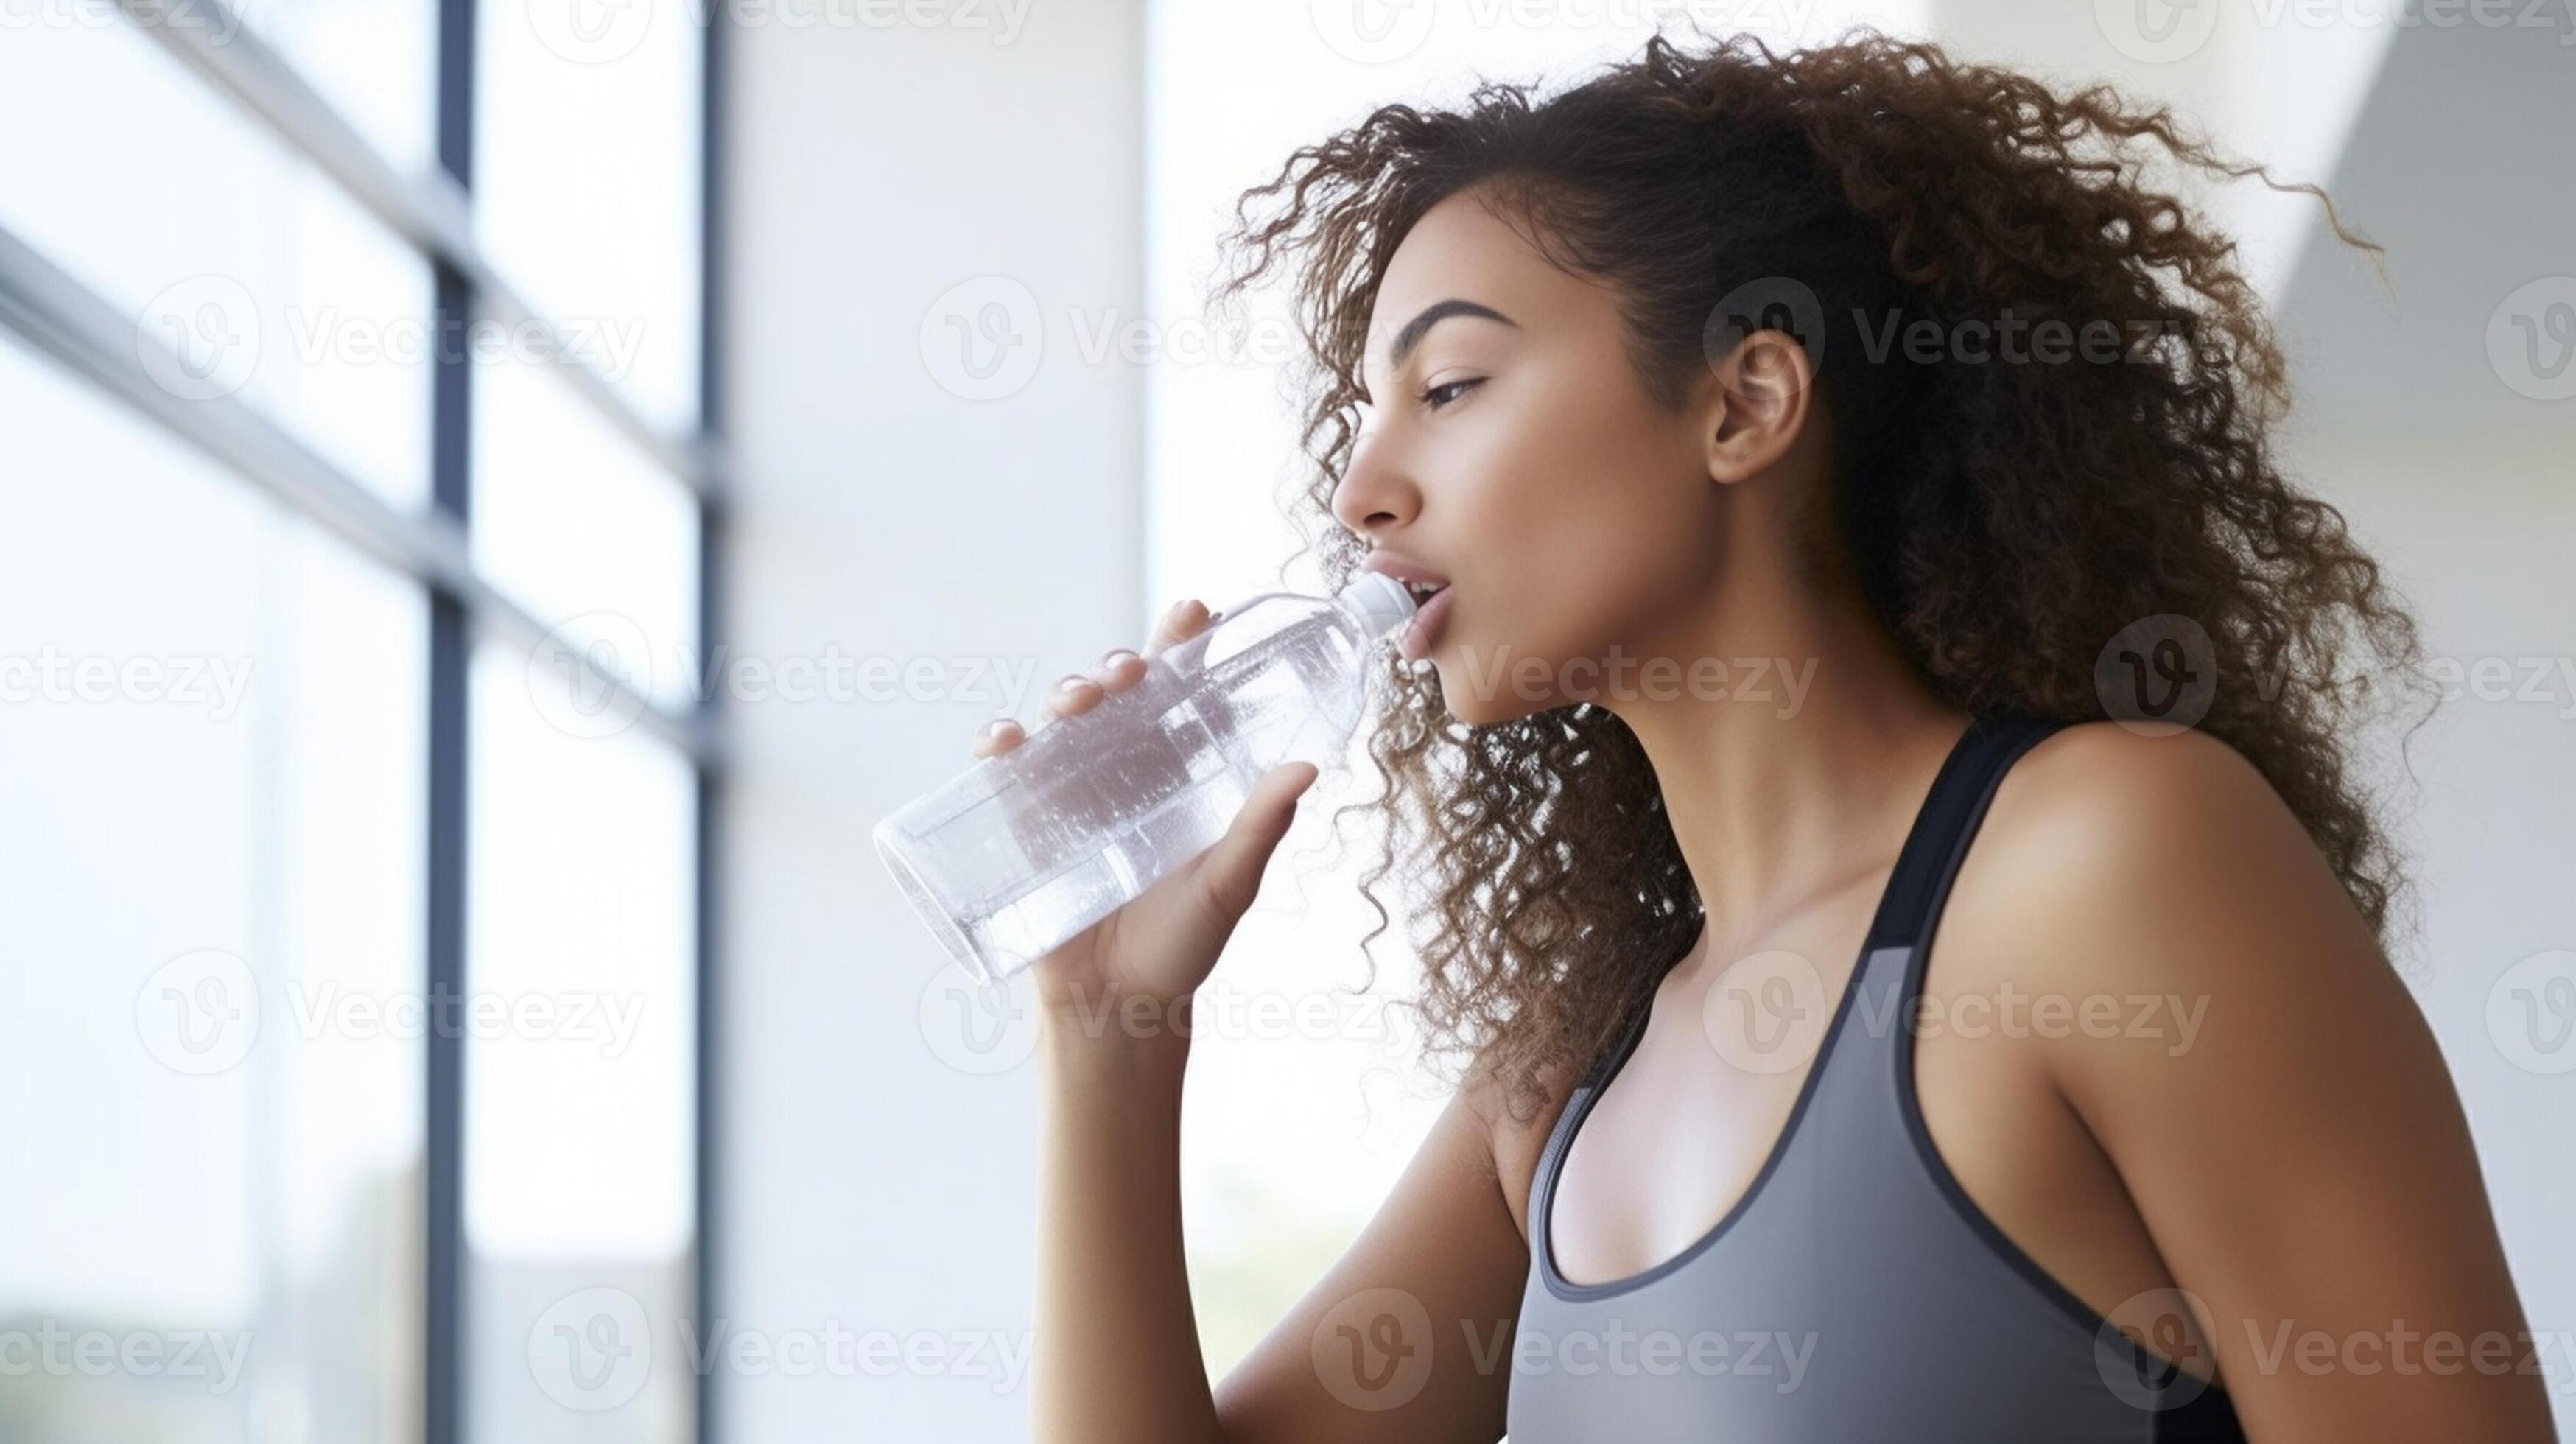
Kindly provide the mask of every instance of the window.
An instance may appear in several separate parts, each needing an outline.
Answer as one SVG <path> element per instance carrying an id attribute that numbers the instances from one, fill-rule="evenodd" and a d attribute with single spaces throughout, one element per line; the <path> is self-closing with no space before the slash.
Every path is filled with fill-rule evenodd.
<path id="1" fill-rule="evenodd" d="M 284 0 L 249 10 L 139 3 L 32 7 L 0 29 L 0 906 L 9 920 L 0 1071 L 13 1096 L 0 1225 L 0 1439 L 682 1441 L 702 1433 L 701 1374 L 676 1362 L 708 1288 L 702 1217 L 707 799 L 719 782 L 714 701 L 694 681 L 711 638 L 704 591 L 720 493 L 704 351 L 708 34 L 677 6 L 615 54 L 567 42 L 535 7 L 454 0 Z"/>

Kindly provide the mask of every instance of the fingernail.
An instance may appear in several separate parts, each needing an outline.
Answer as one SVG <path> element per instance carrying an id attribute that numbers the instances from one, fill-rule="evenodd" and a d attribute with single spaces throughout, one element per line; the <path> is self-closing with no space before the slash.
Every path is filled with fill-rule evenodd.
<path id="1" fill-rule="evenodd" d="M 1131 649 L 1123 648 L 1115 648 L 1104 654 L 1101 660 L 1102 669 L 1114 669 L 1123 665 L 1125 660 L 1139 655 Z"/>
<path id="2" fill-rule="evenodd" d="M 1087 679 L 1079 674 L 1068 674 L 1059 681 L 1057 688 L 1058 692 L 1068 692 L 1074 690 Z"/>
<path id="3" fill-rule="evenodd" d="M 1013 719 L 1006 717 L 1000 717 L 989 720 L 980 730 L 979 737 L 984 740 L 997 739 L 1006 729 L 1014 728 L 1018 725 Z"/>

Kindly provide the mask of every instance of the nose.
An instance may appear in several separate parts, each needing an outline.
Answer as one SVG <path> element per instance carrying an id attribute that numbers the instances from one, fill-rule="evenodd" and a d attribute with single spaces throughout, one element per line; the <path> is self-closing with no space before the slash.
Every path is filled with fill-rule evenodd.
<path id="1" fill-rule="evenodd" d="M 1384 431 L 1360 439 L 1332 496 L 1331 509 L 1341 524 L 1360 538 L 1372 538 L 1382 531 L 1410 525 L 1420 509 L 1420 492 L 1389 449 Z"/>

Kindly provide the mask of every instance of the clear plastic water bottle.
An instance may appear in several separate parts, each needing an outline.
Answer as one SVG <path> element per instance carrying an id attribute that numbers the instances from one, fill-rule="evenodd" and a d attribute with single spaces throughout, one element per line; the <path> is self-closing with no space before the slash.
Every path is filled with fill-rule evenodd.
<path id="1" fill-rule="evenodd" d="M 1081 714 L 1054 719 L 1013 750 L 985 759 L 882 820 L 872 833 L 880 855 L 907 897 L 964 972 L 987 986 L 1021 971 L 1219 840 L 1263 773 L 1284 762 L 1301 760 L 1336 769 L 1365 708 L 1366 657 L 1376 641 L 1413 617 L 1415 602 L 1402 583 L 1372 571 L 1328 599 L 1284 592 L 1261 594 L 1226 610 L 1214 625 L 1148 659 L 1146 677 Z"/>

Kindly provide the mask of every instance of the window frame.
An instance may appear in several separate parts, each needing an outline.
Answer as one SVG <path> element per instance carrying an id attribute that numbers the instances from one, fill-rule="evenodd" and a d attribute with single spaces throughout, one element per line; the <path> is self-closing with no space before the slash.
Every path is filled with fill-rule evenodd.
<path id="1" fill-rule="evenodd" d="M 429 599 L 425 989 L 432 998 L 467 988 L 468 680 L 478 637 L 532 649 L 547 638 L 547 624 L 474 567 L 471 551 L 472 364 L 459 346 L 441 346 L 431 385 L 431 505 L 417 512 L 397 508 L 315 452 L 284 425 L 236 399 L 183 400 L 160 388 L 142 365 L 134 320 L 0 226 L 0 324 L 142 418 L 170 432 L 348 547 L 412 579 Z M 434 330 L 447 338 L 480 319 L 557 329 L 491 262 L 473 240 L 471 175 L 476 109 L 478 0 L 436 0 L 435 174 L 417 178 L 398 171 L 270 44 L 242 23 L 230 0 L 118 0 L 122 13 L 387 227 L 432 269 Z M 706 7 L 700 73 L 698 426 L 679 437 L 659 431 L 602 376 L 567 359 L 570 390 L 689 491 L 698 512 L 698 656 L 704 669 L 720 654 L 725 475 L 719 321 L 725 6 Z M 693 988 L 691 1313 L 707 1318 L 716 1292 L 717 883 L 725 768 L 719 689 L 699 675 L 687 710 L 660 708 L 583 654 L 595 682 L 641 704 L 640 725 L 687 758 L 695 779 Z M 463 1223 L 465 1037 L 426 1031 L 421 1444 L 460 1444 L 470 1416 L 466 1290 L 471 1261 Z M 691 1434 L 712 1439 L 712 1371 L 694 1372 Z"/>

